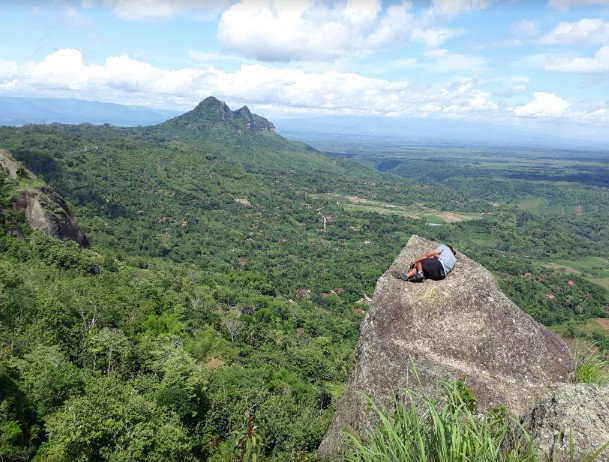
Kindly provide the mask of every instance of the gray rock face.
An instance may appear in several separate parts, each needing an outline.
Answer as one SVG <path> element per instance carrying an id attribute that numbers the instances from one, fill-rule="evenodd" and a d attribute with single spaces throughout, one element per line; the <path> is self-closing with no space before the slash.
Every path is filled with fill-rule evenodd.
<path id="1" fill-rule="evenodd" d="M 573 448 L 573 461 L 581 461 L 594 452 L 609 441 L 609 387 L 603 387 L 587 384 L 565 384 L 560 386 L 551 394 L 541 399 L 532 410 L 526 413 L 523 419 L 523 424 L 539 449 L 541 460 L 551 460 L 555 462 L 570 462 L 570 449 Z M 594 462 L 609 462 L 609 449 L 605 449 Z"/>
<path id="2" fill-rule="evenodd" d="M 24 191 L 17 196 L 13 204 L 14 208 L 25 211 L 26 220 L 32 229 L 38 230 L 51 237 L 62 239 L 69 239 L 77 242 L 81 247 L 89 247 L 89 242 L 84 233 L 80 228 L 70 213 L 67 205 L 63 199 L 50 188 L 46 186 L 38 189 Z"/>
<path id="3" fill-rule="evenodd" d="M 32 229 L 38 230 L 51 237 L 62 239 L 68 239 L 76 241 L 81 247 L 89 247 L 89 241 L 72 216 L 66 203 L 61 197 L 48 186 L 26 188 L 15 196 L 12 203 L 14 209 L 24 211 L 27 222 Z M 37 179 L 35 175 L 14 159 L 8 151 L 0 150 L 0 174 L 6 175 L 10 180 L 17 181 L 21 178 L 32 180 Z M 9 232 L 16 237 L 23 237 L 22 232 L 15 223 Z"/>
<path id="4" fill-rule="evenodd" d="M 501 292 L 494 277 L 484 268 L 459 252 L 454 270 L 443 281 L 406 282 L 392 277 L 391 270 L 408 268 L 408 262 L 436 247 L 437 243 L 413 236 L 387 272 L 378 280 L 372 303 L 361 326 L 361 336 L 356 350 L 352 372 L 330 427 L 319 449 L 320 456 L 336 459 L 345 445 L 344 430 L 363 437 L 374 422 L 371 414 L 365 411 L 367 395 L 377 403 L 390 406 L 395 396 L 402 396 L 414 381 L 408 370 L 410 360 L 415 362 L 422 385 L 433 395 L 437 382 L 461 375 L 476 394 L 479 408 L 482 412 L 501 402 L 515 415 L 521 414 L 557 382 L 570 382 L 574 371 L 574 362 L 566 346 L 558 337 L 523 312 Z"/>
<path id="5" fill-rule="evenodd" d="M 20 162 L 16 161 L 8 151 L 0 149 L 0 173 L 6 175 L 9 179 L 14 180 L 18 179 L 20 175 L 31 179 L 35 179 L 35 175 L 23 166 Z"/>

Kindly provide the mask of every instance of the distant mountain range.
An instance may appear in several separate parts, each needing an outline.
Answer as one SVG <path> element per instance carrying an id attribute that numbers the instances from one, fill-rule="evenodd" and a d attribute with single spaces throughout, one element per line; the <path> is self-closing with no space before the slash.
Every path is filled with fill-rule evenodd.
<path id="1" fill-rule="evenodd" d="M 29 124 L 47 124 L 52 123 L 75 124 L 85 123 L 96 124 L 109 124 L 117 126 L 141 126 L 157 124 L 180 114 L 180 111 L 176 111 L 82 100 L 62 98 L 33 98 L 0 96 L 0 125 L 19 126 Z"/>
<path id="2" fill-rule="evenodd" d="M 558 127 L 551 127 L 557 135 L 537 129 L 533 121 L 520 127 L 501 125 L 488 122 L 421 118 L 394 118 L 363 116 L 317 116 L 288 119 L 275 119 L 275 125 L 279 133 L 290 139 L 299 140 L 310 144 L 324 146 L 332 142 L 382 143 L 437 144 L 499 145 L 556 148 L 606 149 L 607 141 L 568 134 L 564 136 Z M 74 99 L 52 98 L 33 98 L 0 96 L 0 125 L 18 126 L 29 124 L 47 124 L 51 123 L 74 124 L 86 123 L 95 124 L 108 124 L 124 127 L 146 126 L 158 124 L 181 114 L 181 111 L 169 110 Z"/>

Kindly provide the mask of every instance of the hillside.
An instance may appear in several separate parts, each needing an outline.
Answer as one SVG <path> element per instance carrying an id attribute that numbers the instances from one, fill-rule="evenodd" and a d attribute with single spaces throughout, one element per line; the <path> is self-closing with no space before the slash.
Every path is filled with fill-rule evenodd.
<path id="1" fill-rule="evenodd" d="M 257 130 L 256 123 L 269 127 L 269 123 L 242 110 L 233 112 L 215 98 L 208 98 L 192 111 L 157 126 L 132 129 L 89 125 L 55 125 L 0 129 L 0 143 L 49 183 L 74 205 L 78 218 L 94 245 L 125 251 L 134 255 L 168 257 L 175 261 L 190 261 L 207 268 L 234 269 L 244 265 L 278 292 L 291 296 L 304 285 L 318 294 L 348 284 L 352 302 L 370 291 L 376 275 L 400 244 L 400 237 L 387 234 L 386 222 L 397 232 L 400 228 L 401 218 L 377 223 L 340 209 L 333 199 L 319 193 L 336 193 L 358 195 L 394 202 L 401 199 L 404 182 L 353 163 L 331 159 L 304 145 L 287 141 L 269 129 Z M 408 191 L 407 202 L 432 201 L 440 196 L 430 187 Z M 443 206 L 462 210 L 466 205 L 454 200 Z M 331 215 L 333 223 L 323 232 L 323 215 Z M 376 255 L 386 255 L 379 262 Z M 399 233 L 405 238 L 408 230 Z M 473 208 L 482 206 L 472 202 Z"/>
<path id="2" fill-rule="evenodd" d="M 140 460 L 189 460 L 235 450 L 235 443 L 255 424 L 261 436 L 260 452 L 267 460 L 310 459 L 328 425 L 348 373 L 360 323 L 375 283 L 412 233 L 455 244 L 494 269 L 511 297 L 538 318 L 551 323 L 602 316 L 606 293 L 584 279 L 573 275 L 576 284 L 567 286 L 562 274 L 548 268 L 528 268 L 525 260 L 505 259 L 504 246 L 511 245 L 524 255 L 542 239 L 556 243 L 569 234 L 540 236 L 513 225 L 528 216 L 511 209 L 497 209 L 486 198 L 441 184 L 409 181 L 344 160 L 330 158 L 310 147 L 281 138 L 269 122 L 244 108 L 233 111 L 215 98 L 208 98 L 188 113 L 154 126 L 133 128 L 61 124 L 0 127 L 0 148 L 8 150 L 67 200 L 92 249 L 52 239 L 25 227 L 25 217 L 10 208 L 13 183 L 0 179 L 1 209 L 24 225 L 25 239 L 14 239 L 3 224 L 0 258 L 0 392 L 4 458 L 27 458 L 36 453 L 45 460 L 128 458 Z M 475 243 L 490 236 L 503 245 L 477 247 Z M 124 426 L 141 429 L 141 433 L 125 435 Z M 75 434 L 71 426 L 75 419 L 84 423 Z M 432 218 L 443 226 L 428 226 Z M 544 296 L 550 291 L 557 295 L 551 300 Z"/>
<path id="3" fill-rule="evenodd" d="M 1 266 L 0 371 L 3 429 L 2 457 L 57 459 L 120 457 L 136 459 L 190 460 L 233 449 L 251 414 L 263 434 L 261 452 L 273 460 L 285 460 L 285 454 L 312 455 L 329 423 L 335 401 L 346 378 L 359 323 L 374 282 L 409 231 L 403 229 L 403 218 L 345 212 L 327 193 L 361 194 L 389 201 L 397 196 L 401 182 L 355 164 L 331 159 L 302 144 L 289 142 L 273 132 L 269 123 L 243 110 L 234 112 L 210 98 L 190 113 L 156 126 L 136 129 L 85 125 L 50 125 L 0 129 L 0 143 L 66 198 L 93 245 L 91 251 L 26 230 L 25 216 L 16 214 L 26 237 L 23 241 L 1 233 Z M 136 425 L 145 434 L 159 434 L 159 439 L 142 439 L 124 434 L 124 425 Z M 12 183 L 1 179 L 3 210 L 9 213 Z M 68 422 L 75 416 L 83 425 L 75 435 Z M 424 229 L 423 220 L 409 228 Z"/>

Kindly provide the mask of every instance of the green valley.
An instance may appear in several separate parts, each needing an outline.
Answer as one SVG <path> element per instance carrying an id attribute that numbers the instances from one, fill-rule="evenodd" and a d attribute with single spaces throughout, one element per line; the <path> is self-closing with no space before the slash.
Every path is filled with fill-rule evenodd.
<path id="1" fill-rule="evenodd" d="M 361 321 L 377 280 L 413 233 L 450 243 L 494 272 L 503 290 L 525 311 L 568 337 L 581 336 L 609 350 L 609 333 L 590 324 L 608 316 L 607 276 L 609 194 L 607 153 L 509 151 L 505 148 L 358 146 L 345 143 L 313 147 L 278 136 L 271 123 L 243 108 L 234 112 L 215 98 L 207 98 L 192 111 L 153 127 L 119 128 L 107 125 L 33 125 L 0 128 L 0 148 L 6 149 L 65 198 L 92 245 L 84 250 L 72 242 L 54 240 L 30 229 L 22 240 L 6 235 L 12 219 L 24 223 L 24 217 L 10 209 L 16 183 L 1 178 L 0 299 L 0 460 L 230 460 L 248 447 L 266 461 L 312 461 L 348 375 Z"/>

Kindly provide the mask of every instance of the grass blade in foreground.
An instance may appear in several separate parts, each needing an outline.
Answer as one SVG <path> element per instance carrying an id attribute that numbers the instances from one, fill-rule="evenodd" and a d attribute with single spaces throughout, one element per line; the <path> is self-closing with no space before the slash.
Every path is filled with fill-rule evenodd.
<path id="1" fill-rule="evenodd" d="M 408 393 L 408 403 L 396 402 L 394 411 L 372 405 L 379 418 L 379 426 L 364 442 L 352 436 L 353 448 L 347 459 L 351 462 L 431 462 L 506 461 L 536 462 L 536 451 L 530 439 L 518 424 L 502 409 L 495 409 L 485 416 L 479 416 L 474 413 L 475 399 L 462 380 L 458 379 L 445 385 L 446 393 L 444 401 L 437 401 L 425 395 L 416 408 L 414 395 Z"/>

